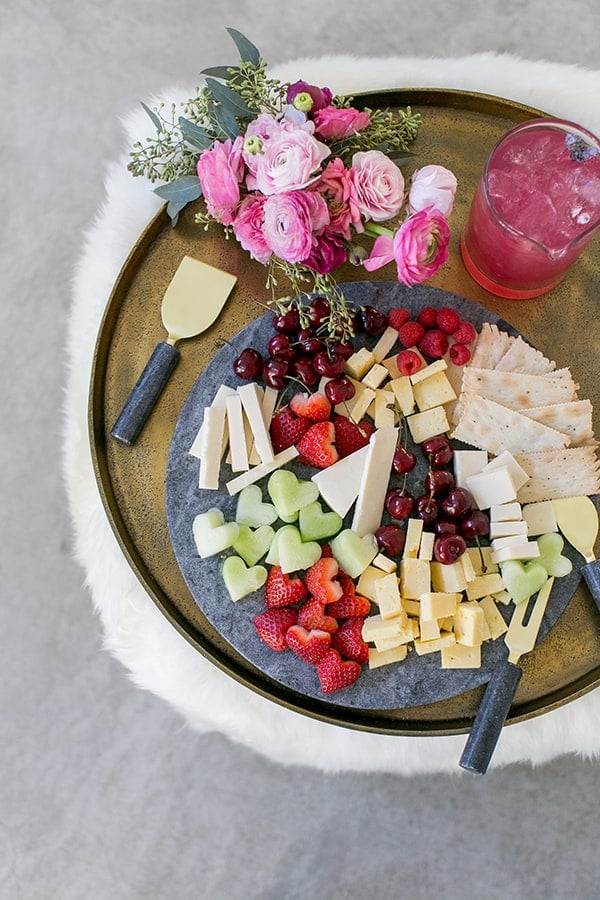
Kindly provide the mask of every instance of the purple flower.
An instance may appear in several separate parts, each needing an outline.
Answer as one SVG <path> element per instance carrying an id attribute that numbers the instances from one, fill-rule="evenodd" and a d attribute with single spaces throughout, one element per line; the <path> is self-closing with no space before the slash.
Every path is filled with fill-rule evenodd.
<path id="1" fill-rule="evenodd" d="M 348 255 L 347 249 L 345 244 L 338 234 L 332 232 L 326 228 L 320 235 L 316 237 L 309 256 L 301 261 L 306 266 L 321 274 L 325 274 L 330 272 L 347 261 Z"/>
<path id="2" fill-rule="evenodd" d="M 309 94 L 312 99 L 313 103 L 310 113 L 313 114 L 319 110 L 329 105 L 333 97 L 332 91 L 328 87 L 320 88 L 309 84 L 304 81 L 300 80 L 289 86 L 287 91 L 286 100 L 287 104 L 293 104 L 295 97 L 299 94 Z"/>

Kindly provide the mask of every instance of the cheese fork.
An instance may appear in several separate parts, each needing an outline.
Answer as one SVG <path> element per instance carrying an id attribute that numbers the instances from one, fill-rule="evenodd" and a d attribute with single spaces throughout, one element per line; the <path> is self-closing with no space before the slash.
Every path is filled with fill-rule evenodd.
<path id="1" fill-rule="evenodd" d="M 508 658 L 498 663 L 493 671 L 459 763 L 462 768 L 477 774 L 485 774 L 497 743 L 522 675 L 522 670 L 518 664 L 520 657 L 532 650 L 535 645 L 554 581 L 552 576 L 544 584 L 533 602 L 523 602 L 515 607 L 508 630 L 505 636 L 505 642 L 509 650 Z M 524 622 L 527 611 L 532 606 L 526 625 Z"/>

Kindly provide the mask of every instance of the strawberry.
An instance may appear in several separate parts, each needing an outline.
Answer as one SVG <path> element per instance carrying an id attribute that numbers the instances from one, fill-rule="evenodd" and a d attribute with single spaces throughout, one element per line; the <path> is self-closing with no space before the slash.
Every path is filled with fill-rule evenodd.
<path id="1" fill-rule="evenodd" d="M 472 343 L 477 337 L 477 331 L 471 322 L 465 321 L 459 325 L 457 330 L 453 332 L 453 338 L 457 343 L 466 344 Z"/>
<path id="2" fill-rule="evenodd" d="M 289 402 L 289 406 L 296 415 L 301 416 L 313 422 L 318 422 L 328 420 L 331 412 L 331 404 L 328 398 L 323 393 L 319 392 L 310 393 L 306 392 L 299 392 L 294 395 Z"/>
<path id="3" fill-rule="evenodd" d="M 334 557 L 326 558 L 321 557 L 311 568 L 307 570 L 305 577 L 305 583 L 311 596 L 323 605 L 329 604 L 339 600 L 343 593 L 342 586 L 336 577 L 339 570 L 338 564 Z"/>
<path id="4" fill-rule="evenodd" d="M 293 577 L 283 572 L 279 566 L 273 566 L 270 570 L 265 586 L 265 605 L 270 609 L 280 607 L 289 606 L 297 602 L 307 596 L 308 591 L 301 579 L 298 577 Z"/>
<path id="5" fill-rule="evenodd" d="M 417 317 L 417 321 L 426 329 L 435 327 L 437 323 L 437 311 L 434 307 L 426 306 L 421 309 Z"/>
<path id="6" fill-rule="evenodd" d="M 324 657 L 316 665 L 317 672 L 323 693 L 330 693 L 353 684 L 361 674 L 361 665 L 354 660 L 342 661 L 339 652 L 334 649 L 330 649 Z"/>
<path id="7" fill-rule="evenodd" d="M 297 449 L 302 457 L 311 465 L 318 468 L 325 468 L 336 462 L 339 458 L 339 454 L 335 446 L 335 430 L 332 421 L 322 421 L 311 425 L 296 444 Z"/>
<path id="8" fill-rule="evenodd" d="M 298 613 L 295 609 L 283 608 L 269 609 L 253 618 L 253 623 L 260 639 L 272 649 L 279 652 L 285 650 L 287 646 L 285 635 L 288 629 L 298 621 Z"/>
<path id="9" fill-rule="evenodd" d="M 310 427 L 310 421 L 302 417 L 297 416 L 290 408 L 286 406 L 273 416 L 270 427 L 270 431 L 274 453 L 278 453 L 287 448 L 295 444 Z"/>
<path id="10" fill-rule="evenodd" d="M 369 614 L 371 610 L 371 604 L 368 599 L 357 594 L 351 595 L 344 595 L 338 600 L 327 605 L 327 614 L 334 616 L 339 619 L 347 619 L 357 617 L 363 617 Z"/>
<path id="11" fill-rule="evenodd" d="M 458 328 L 461 322 L 460 317 L 456 311 L 450 307 L 444 306 L 437 311 L 437 328 L 438 328 L 447 334 L 453 334 Z"/>
<path id="12" fill-rule="evenodd" d="M 448 338 L 446 333 L 439 329 L 430 329 L 422 337 L 418 344 L 419 350 L 425 355 L 434 359 L 439 359 L 448 351 Z"/>
<path id="13" fill-rule="evenodd" d="M 341 625 L 339 629 L 331 638 L 331 647 L 337 650 L 344 659 L 349 659 L 364 664 L 368 662 L 368 646 L 362 637 L 362 630 L 364 622 L 364 617 L 359 616 L 348 619 Z"/>
<path id="14" fill-rule="evenodd" d="M 402 307 L 396 307 L 391 309 L 388 315 L 388 324 L 396 330 L 397 330 L 406 322 L 410 319 L 411 315 L 407 309 Z"/>
<path id="15" fill-rule="evenodd" d="M 461 343 L 455 343 L 450 347 L 449 354 L 450 358 L 453 364 L 460 366 L 467 364 L 471 358 L 471 352 L 468 347 Z"/>
<path id="16" fill-rule="evenodd" d="M 352 421 L 341 413 L 333 417 L 333 422 L 335 433 L 335 441 L 339 456 L 343 458 L 347 456 L 369 443 L 370 437 L 374 430 L 374 425 L 366 420 L 356 423 Z"/>
<path id="17" fill-rule="evenodd" d="M 331 634 L 327 631 L 316 629 L 309 630 L 297 624 L 290 627 L 287 631 L 285 637 L 287 645 L 293 652 L 304 660 L 309 663 L 316 663 L 323 658 L 330 648 L 331 638 Z"/>
<path id="18" fill-rule="evenodd" d="M 396 358 L 396 364 L 399 370 L 402 375 L 411 375 L 418 371 L 423 367 L 423 362 L 421 358 L 413 349 L 406 349 L 399 352 Z"/>
<path id="19" fill-rule="evenodd" d="M 405 348 L 410 348 L 418 344 L 419 340 L 423 337 L 425 330 L 421 324 L 415 321 L 408 321 L 398 329 L 398 333 L 399 339 Z"/>
<path id="20" fill-rule="evenodd" d="M 333 617 L 325 614 L 323 605 L 317 600 L 313 598 L 309 598 L 298 608 L 298 619 L 297 624 L 302 626 L 308 630 L 322 630 L 331 633 L 335 633 L 339 627 L 337 620 Z"/>

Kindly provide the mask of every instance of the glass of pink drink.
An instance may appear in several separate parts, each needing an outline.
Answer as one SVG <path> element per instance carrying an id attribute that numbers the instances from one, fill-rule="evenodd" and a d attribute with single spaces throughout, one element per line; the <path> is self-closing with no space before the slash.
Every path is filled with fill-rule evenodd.
<path id="1" fill-rule="evenodd" d="M 474 197 L 466 226 L 461 237 L 461 252 L 467 271 L 485 290 L 508 299 L 528 299 L 547 292 L 557 285 L 600 227 L 600 142 L 596 137 L 578 125 L 558 119 L 535 119 L 511 129 L 492 149 Z"/>

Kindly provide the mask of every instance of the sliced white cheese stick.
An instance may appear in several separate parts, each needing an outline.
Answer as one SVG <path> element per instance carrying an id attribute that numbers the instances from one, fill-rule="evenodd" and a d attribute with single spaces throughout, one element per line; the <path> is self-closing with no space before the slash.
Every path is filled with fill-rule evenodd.
<path id="1" fill-rule="evenodd" d="M 492 552 L 492 561 L 495 563 L 501 563 L 510 560 L 524 560 L 535 559 L 541 555 L 537 541 L 530 541 L 501 548 Z"/>
<path id="2" fill-rule="evenodd" d="M 238 472 L 247 471 L 249 468 L 247 444 L 240 396 L 237 393 L 227 397 L 226 402 L 231 454 L 231 467 L 233 472 Z"/>
<path id="3" fill-rule="evenodd" d="M 360 536 L 374 533 L 380 526 L 393 458 L 397 442 L 398 428 L 383 428 L 374 432 L 369 440 L 368 452 L 359 489 L 352 525 L 352 529 Z"/>
<path id="4" fill-rule="evenodd" d="M 490 521 L 515 521 L 523 518 L 521 503 L 517 502 L 508 502 L 510 503 L 494 504 L 490 509 Z"/>
<path id="5" fill-rule="evenodd" d="M 265 421 L 258 387 L 253 381 L 238 387 L 238 393 L 254 438 L 254 444 L 262 462 L 269 462 L 273 460 L 274 454 L 270 437 Z"/>
<path id="6" fill-rule="evenodd" d="M 210 407 L 221 407 L 225 410 L 226 402 L 226 397 L 235 394 L 235 389 L 225 384 L 221 384 L 216 392 Z M 202 430 L 204 425 L 205 419 L 203 419 L 203 423 L 200 427 L 188 452 L 199 459 L 201 455 L 202 439 Z M 227 430 L 225 428 L 221 457 L 224 453 L 227 446 Z"/>
<path id="7" fill-rule="evenodd" d="M 368 444 L 358 450 L 328 467 L 317 472 L 311 479 L 318 486 L 320 494 L 330 508 L 343 518 L 348 512 L 358 495 L 361 480 L 368 453 Z"/>
<path id="8" fill-rule="evenodd" d="M 387 357 L 394 347 L 398 339 L 398 331 L 392 327 L 388 325 L 379 338 L 372 350 L 376 363 L 381 363 L 383 359 Z"/>
<path id="9" fill-rule="evenodd" d="M 275 455 L 273 461 L 266 463 L 262 463 L 254 467 L 250 470 L 239 475 L 226 483 L 226 487 L 230 495 L 235 495 L 245 487 L 254 483 L 292 460 L 298 455 L 298 451 L 294 445 Z"/>
<path id="10" fill-rule="evenodd" d="M 219 486 L 219 477 L 222 454 L 223 435 L 226 427 L 226 409 L 222 406 L 213 406 L 205 408 L 203 423 L 201 431 L 200 464 L 198 485 L 200 489 L 217 490 Z"/>

